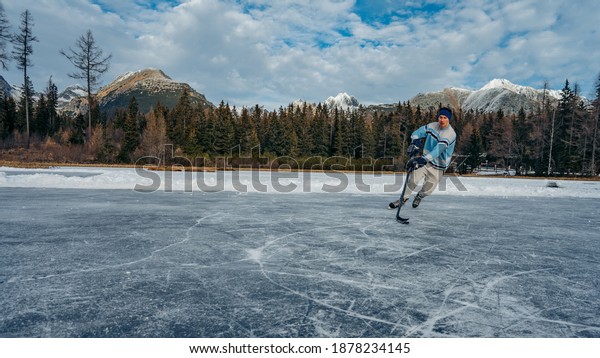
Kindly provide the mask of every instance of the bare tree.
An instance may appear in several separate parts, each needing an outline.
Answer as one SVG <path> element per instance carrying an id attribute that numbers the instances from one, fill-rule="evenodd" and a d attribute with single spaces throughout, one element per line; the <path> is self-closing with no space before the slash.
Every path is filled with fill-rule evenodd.
<path id="1" fill-rule="evenodd" d="M 33 20 L 30 10 L 25 10 L 21 16 L 21 23 L 19 28 L 19 32 L 12 37 L 12 41 L 14 46 L 12 54 L 14 59 L 16 60 L 18 69 L 23 70 L 24 79 L 23 90 L 25 98 L 26 135 L 26 144 L 29 148 L 30 125 L 29 114 L 29 95 L 30 97 L 28 82 L 27 69 L 32 66 L 30 57 L 33 52 L 32 43 L 39 40 L 32 34 Z"/>
<path id="2" fill-rule="evenodd" d="M 88 138 L 90 137 L 92 126 L 92 114 L 93 102 L 92 91 L 96 85 L 98 85 L 100 76 L 109 69 L 109 63 L 112 56 L 111 53 L 105 56 L 102 49 L 97 46 L 90 29 L 86 33 L 78 38 L 75 43 L 75 49 L 69 48 L 68 52 L 61 49 L 59 53 L 64 56 L 76 67 L 77 71 L 73 73 L 68 74 L 69 77 L 76 79 L 82 79 L 86 80 L 88 105 Z"/>
<path id="3" fill-rule="evenodd" d="M 5 11 L 3 6 L 0 2 L 0 65 L 4 70 L 8 70 L 8 63 L 10 59 L 9 55 L 6 51 L 6 47 L 7 43 L 11 41 L 10 26 L 9 22 L 6 16 Z"/>

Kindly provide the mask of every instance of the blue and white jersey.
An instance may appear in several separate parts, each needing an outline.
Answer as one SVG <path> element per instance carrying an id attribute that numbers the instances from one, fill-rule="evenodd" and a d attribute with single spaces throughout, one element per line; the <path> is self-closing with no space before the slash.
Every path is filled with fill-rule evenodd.
<path id="1" fill-rule="evenodd" d="M 438 122 L 433 122 L 419 128 L 412 133 L 411 140 L 426 138 L 423 150 L 423 156 L 437 169 L 445 170 L 449 167 L 454 150 L 456 141 L 456 134 L 453 128 L 449 125 L 444 129 L 441 128 Z"/>

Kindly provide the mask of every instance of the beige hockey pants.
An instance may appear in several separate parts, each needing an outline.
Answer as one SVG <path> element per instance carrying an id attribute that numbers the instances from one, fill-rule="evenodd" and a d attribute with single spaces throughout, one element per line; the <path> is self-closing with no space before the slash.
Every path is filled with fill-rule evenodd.
<path id="1" fill-rule="evenodd" d="M 443 176 L 444 171 L 440 169 L 433 167 L 429 162 L 423 167 L 417 169 L 410 175 L 405 194 L 404 195 L 404 199 L 407 200 L 410 196 L 410 195 L 416 188 L 419 182 L 424 178 L 424 182 L 418 194 L 422 197 L 432 194 L 441 180 Z"/>

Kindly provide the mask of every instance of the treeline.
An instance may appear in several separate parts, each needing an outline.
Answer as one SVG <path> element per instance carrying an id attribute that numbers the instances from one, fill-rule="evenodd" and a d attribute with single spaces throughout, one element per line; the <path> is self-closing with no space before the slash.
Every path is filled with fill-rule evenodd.
<path id="1" fill-rule="evenodd" d="M 216 108 L 204 108 L 193 104 L 188 94 L 184 93 L 174 108 L 170 109 L 158 103 L 149 113 L 141 113 L 134 97 L 126 108 L 120 109 L 109 118 L 95 107 L 92 112 L 93 131 L 86 133 L 86 120 L 82 114 L 70 118 L 56 112 L 56 88 L 50 81 L 37 102 L 30 103 L 33 113 L 31 129 L 33 146 L 49 156 L 45 160 L 72 161 L 96 163 L 136 163 L 142 156 L 152 163 L 168 164 L 169 158 L 185 158 L 194 165 L 288 165 L 294 168 L 331 169 L 400 169 L 407 158 L 406 149 L 410 141 L 410 134 L 421 125 L 434 121 L 437 108 L 413 107 L 410 102 L 398 103 L 392 111 L 372 112 L 364 108 L 348 111 L 323 104 L 281 107 L 275 111 L 267 111 L 258 106 L 238 109 L 222 102 Z M 463 173 L 478 168 L 482 162 L 501 167 L 514 169 L 518 175 L 598 175 L 598 115 L 600 88 L 599 77 L 596 98 L 591 102 L 583 100 L 566 80 L 559 102 L 553 103 L 549 98 L 533 113 L 525 113 L 522 108 L 517 114 L 491 113 L 456 110 L 451 124 L 457 132 L 456 158 L 452 169 Z M 24 99 L 17 103 L 11 98 L 0 98 L 0 144 L 6 149 L 24 144 Z"/>
<path id="2" fill-rule="evenodd" d="M 598 175 L 598 121 L 600 90 L 600 75 L 595 83 L 595 100 L 587 101 L 580 97 L 577 84 L 573 90 L 567 80 L 557 104 L 547 99 L 533 113 L 525 113 L 522 108 L 516 115 L 506 115 L 501 111 L 494 114 L 485 114 L 461 113 L 462 120 L 455 124 L 459 135 L 457 153 L 465 155 L 465 164 L 474 168 L 487 161 L 492 165 L 510 165 L 517 175 L 533 174 L 538 175 Z"/>

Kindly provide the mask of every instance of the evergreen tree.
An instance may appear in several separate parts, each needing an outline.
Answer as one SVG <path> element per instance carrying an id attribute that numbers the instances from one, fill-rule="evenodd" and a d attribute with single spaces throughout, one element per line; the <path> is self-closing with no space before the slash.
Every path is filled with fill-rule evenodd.
<path id="1" fill-rule="evenodd" d="M 69 143 L 77 145 L 82 145 L 85 140 L 85 119 L 82 114 L 78 114 L 75 119 L 69 139 Z"/>
<path id="2" fill-rule="evenodd" d="M 342 155 L 345 157 L 351 157 L 355 154 L 353 154 L 352 130 L 350 121 L 350 117 L 351 111 L 340 111 L 342 124 L 341 128 L 342 130 Z"/>
<path id="3" fill-rule="evenodd" d="M 265 152 L 277 155 L 277 153 L 282 151 L 281 147 L 280 138 L 282 137 L 281 130 L 281 124 L 279 120 L 279 116 L 274 112 L 268 112 L 265 117 L 262 126 L 265 131 L 263 147 Z"/>
<path id="4" fill-rule="evenodd" d="M 481 162 L 481 157 L 483 154 L 483 146 L 480 132 L 478 127 L 474 127 L 466 147 L 465 149 L 468 156 L 467 161 L 466 159 L 466 164 L 471 166 L 472 171 L 479 166 Z"/>
<path id="5" fill-rule="evenodd" d="M 397 112 L 396 116 L 398 117 L 398 124 L 399 155 L 400 157 L 408 159 L 406 151 L 411 142 L 410 136 L 414 130 L 412 124 L 412 110 L 409 103 L 405 103 L 401 104 L 399 103 L 397 107 Z"/>
<path id="6" fill-rule="evenodd" d="M 261 151 L 262 149 L 262 144 L 264 140 L 264 134 L 265 136 L 264 130 L 262 126 L 263 120 L 263 111 L 261 107 L 257 104 L 256 104 L 252 112 L 252 120 L 255 126 L 255 133 L 256 131 L 258 141 L 261 146 Z"/>
<path id="7" fill-rule="evenodd" d="M 122 162 L 131 162 L 133 158 L 130 157 L 138 147 L 140 142 L 139 135 L 139 109 L 136 98 L 133 96 L 129 103 L 124 125 L 124 137 L 122 142 L 120 151 L 117 159 Z"/>
<path id="8" fill-rule="evenodd" d="M 181 95 L 176 105 L 170 115 L 172 126 L 171 136 L 170 138 L 176 147 L 183 148 L 189 145 L 191 141 L 191 136 L 194 130 L 194 111 L 188 91 L 184 91 Z"/>
<path id="9" fill-rule="evenodd" d="M 42 138 L 47 136 L 49 131 L 49 124 L 48 120 L 49 116 L 48 110 L 47 101 L 44 94 L 41 94 L 36 107 L 34 114 L 32 125 L 32 133 L 36 133 Z"/>
<path id="10" fill-rule="evenodd" d="M 126 117 L 127 117 L 127 112 L 128 111 L 123 108 L 117 108 L 115 111 L 114 117 L 112 123 L 115 129 L 119 129 L 124 130 Z"/>
<path id="11" fill-rule="evenodd" d="M 378 158 L 383 158 L 387 157 L 388 139 L 388 135 L 387 133 L 388 129 L 385 124 L 385 117 L 382 115 L 376 112 L 373 118 L 373 135 L 375 143 L 375 156 Z"/>
<path id="12" fill-rule="evenodd" d="M 563 173 L 572 170 L 570 163 L 570 152 L 572 148 L 572 144 L 570 141 L 570 129 L 574 120 L 574 113 L 576 106 L 576 101 L 577 95 L 570 87 L 569 81 L 567 79 L 561 93 L 555 117 L 553 140 L 553 145 L 549 152 L 554 163 L 554 170 Z"/>
<path id="13" fill-rule="evenodd" d="M 193 121 L 193 128 L 192 133 L 190 137 L 190 141 L 189 146 L 185 152 L 194 156 L 198 156 L 206 150 L 208 123 L 205 111 L 200 105 L 194 110 Z"/>
<path id="14" fill-rule="evenodd" d="M 295 125 L 295 130 L 298 141 L 298 154 L 302 157 L 308 157 L 312 156 L 313 146 L 314 148 L 311 127 L 312 127 L 313 117 L 312 109 L 309 109 L 308 103 L 304 102 L 302 106 L 297 106 L 294 110 L 294 117 L 293 121 Z"/>
<path id="15" fill-rule="evenodd" d="M 281 146 L 282 150 L 276 154 L 280 155 L 294 157 L 298 156 L 298 139 L 292 122 L 293 118 L 292 118 L 291 114 L 284 111 L 280 111 L 280 122 L 282 127 L 281 131 L 283 142 Z"/>
<path id="16" fill-rule="evenodd" d="M 407 101 L 403 107 L 402 116 L 401 128 L 400 128 L 402 136 L 402 152 L 404 153 L 411 141 L 410 135 L 420 126 L 417 120 L 417 115 L 416 111 L 412 107 L 410 101 Z M 417 108 L 417 112 L 421 109 Z M 453 127 L 454 129 L 454 122 Z M 458 137 L 458 131 L 457 134 Z"/>
<path id="17" fill-rule="evenodd" d="M 243 107 L 239 120 L 239 125 L 238 125 L 240 136 L 239 142 L 240 144 L 240 151 L 244 154 L 251 154 L 252 148 L 253 148 L 259 145 L 258 137 L 256 133 L 256 128 L 252 118 L 249 114 L 248 108 Z"/>
<path id="18" fill-rule="evenodd" d="M 551 119 L 553 116 L 553 110 L 551 105 L 549 96 L 546 94 L 548 90 L 548 81 L 544 82 L 543 96 L 541 106 L 538 106 L 530 119 L 531 127 L 531 138 L 533 149 L 531 154 L 533 167 L 537 176 L 542 175 L 547 167 L 548 159 L 547 161 L 548 149 L 546 147 L 549 141 L 551 126 Z"/>
<path id="19" fill-rule="evenodd" d="M 154 111 L 157 118 L 162 117 L 164 121 L 165 128 L 165 132 L 167 126 L 169 114 L 169 108 L 164 105 L 159 101 L 158 100 L 155 106 L 152 110 Z"/>
<path id="20" fill-rule="evenodd" d="M 59 127 L 59 123 L 57 111 L 58 101 L 58 91 L 57 87 L 53 82 L 51 76 L 48 81 L 47 86 L 45 92 L 47 102 L 46 103 L 46 110 L 48 126 L 48 132 L 47 134 L 51 136 L 55 134 Z"/>
<path id="21" fill-rule="evenodd" d="M 201 121 L 200 114 L 202 111 L 199 106 L 192 105 L 189 121 L 188 130 L 187 128 L 185 143 L 183 148 L 185 153 L 191 156 L 197 156 L 202 153 L 203 148 L 200 144 L 200 135 L 199 130 L 201 126 L 200 123 Z"/>
<path id="22" fill-rule="evenodd" d="M 16 128 L 19 132 L 27 134 L 26 141 L 27 141 L 26 145 L 28 146 L 30 129 L 31 125 L 30 120 L 28 120 L 29 109 L 31 109 L 31 113 L 33 113 L 34 103 L 32 95 L 24 95 L 20 97 L 18 105 Z M 28 76 L 25 83 L 23 89 L 23 93 L 27 93 L 31 94 L 35 93 L 33 85 Z"/>
<path id="23" fill-rule="evenodd" d="M 350 114 L 350 135 L 349 139 L 350 141 L 351 155 L 355 158 L 361 158 L 366 155 L 363 153 L 365 152 L 366 130 L 364 118 L 359 111 L 352 111 Z"/>
<path id="24" fill-rule="evenodd" d="M 480 123 L 479 127 L 480 135 L 483 140 L 482 141 L 483 151 L 487 153 L 489 149 L 489 145 L 490 143 L 487 139 L 492 131 L 493 126 L 495 121 L 492 113 L 486 113 L 482 115 L 481 125 Z"/>
<path id="25" fill-rule="evenodd" d="M 341 114 L 336 106 L 333 111 L 331 139 L 330 144 L 330 150 L 329 152 L 331 156 L 343 156 L 344 129 L 343 126 L 343 119 Z"/>
<path id="26" fill-rule="evenodd" d="M 415 112 L 414 121 L 413 123 L 415 124 L 414 129 L 416 129 L 424 122 L 423 118 L 423 114 L 420 106 L 418 105 Z"/>
<path id="27" fill-rule="evenodd" d="M 329 146 L 328 142 L 329 138 L 328 134 L 329 132 L 329 115 L 326 106 L 324 107 L 319 103 L 316 108 L 312 126 L 310 128 L 310 133 L 313 145 L 313 148 L 311 154 L 314 156 L 328 156 Z"/>
<path id="28" fill-rule="evenodd" d="M 213 142 L 215 154 L 229 154 L 237 144 L 234 142 L 235 138 L 233 115 L 229 106 L 222 101 L 215 112 L 214 140 Z"/>
<path id="29" fill-rule="evenodd" d="M 401 134 L 400 121 L 400 117 L 399 112 L 400 111 L 396 110 L 389 114 L 383 115 L 383 140 L 384 150 L 381 157 L 396 157 L 401 155 L 403 151 Z"/>
<path id="30" fill-rule="evenodd" d="M 589 122 L 589 114 L 585 103 L 579 95 L 580 90 L 579 86 L 575 83 L 574 92 L 575 96 L 571 116 L 570 115 L 569 127 L 567 128 L 568 136 L 565 140 L 567 141 L 567 167 L 571 173 L 582 173 L 586 164 L 590 134 L 588 120 Z"/>
<path id="31" fill-rule="evenodd" d="M 14 45 L 13 52 L 13 57 L 17 62 L 17 68 L 23 71 L 23 92 L 25 107 L 26 135 L 26 146 L 29 147 L 30 125 L 30 97 L 34 94 L 29 91 L 28 83 L 29 79 L 27 72 L 28 68 L 32 66 L 31 57 L 33 50 L 32 43 L 39 40 L 33 35 L 32 29 L 33 27 L 33 19 L 29 11 L 25 10 L 21 16 L 21 23 L 19 29 L 20 32 L 14 35 L 12 39 Z"/>
<path id="32" fill-rule="evenodd" d="M 286 155 L 286 150 L 285 135 L 284 131 L 285 115 L 284 110 L 281 106 L 278 112 L 273 112 L 269 113 L 268 130 L 267 140 L 268 144 L 267 151 L 274 155 L 279 156 Z"/>
<path id="33" fill-rule="evenodd" d="M 108 134 L 113 131 L 112 124 L 102 127 L 102 146 L 98 152 L 96 156 L 96 160 L 101 163 L 111 164 L 115 162 L 116 153 L 113 138 Z"/>
<path id="34" fill-rule="evenodd" d="M 7 98 L 0 98 L 0 138 L 5 138 L 9 136 L 16 129 L 17 117 L 17 106 L 12 96 Z"/>
<path id="35" fill-rule="evenodd" d="M 200 137 L 205 151 L 211 155 L 216 154 L 216 148 L 215 144 L 216 136 L 215 136 L 217 120 L 215 110 L 211 108 L 207 110 L 206 115 L 206 119 L 204 127 L 204 131 L 202 132 Z"/>

